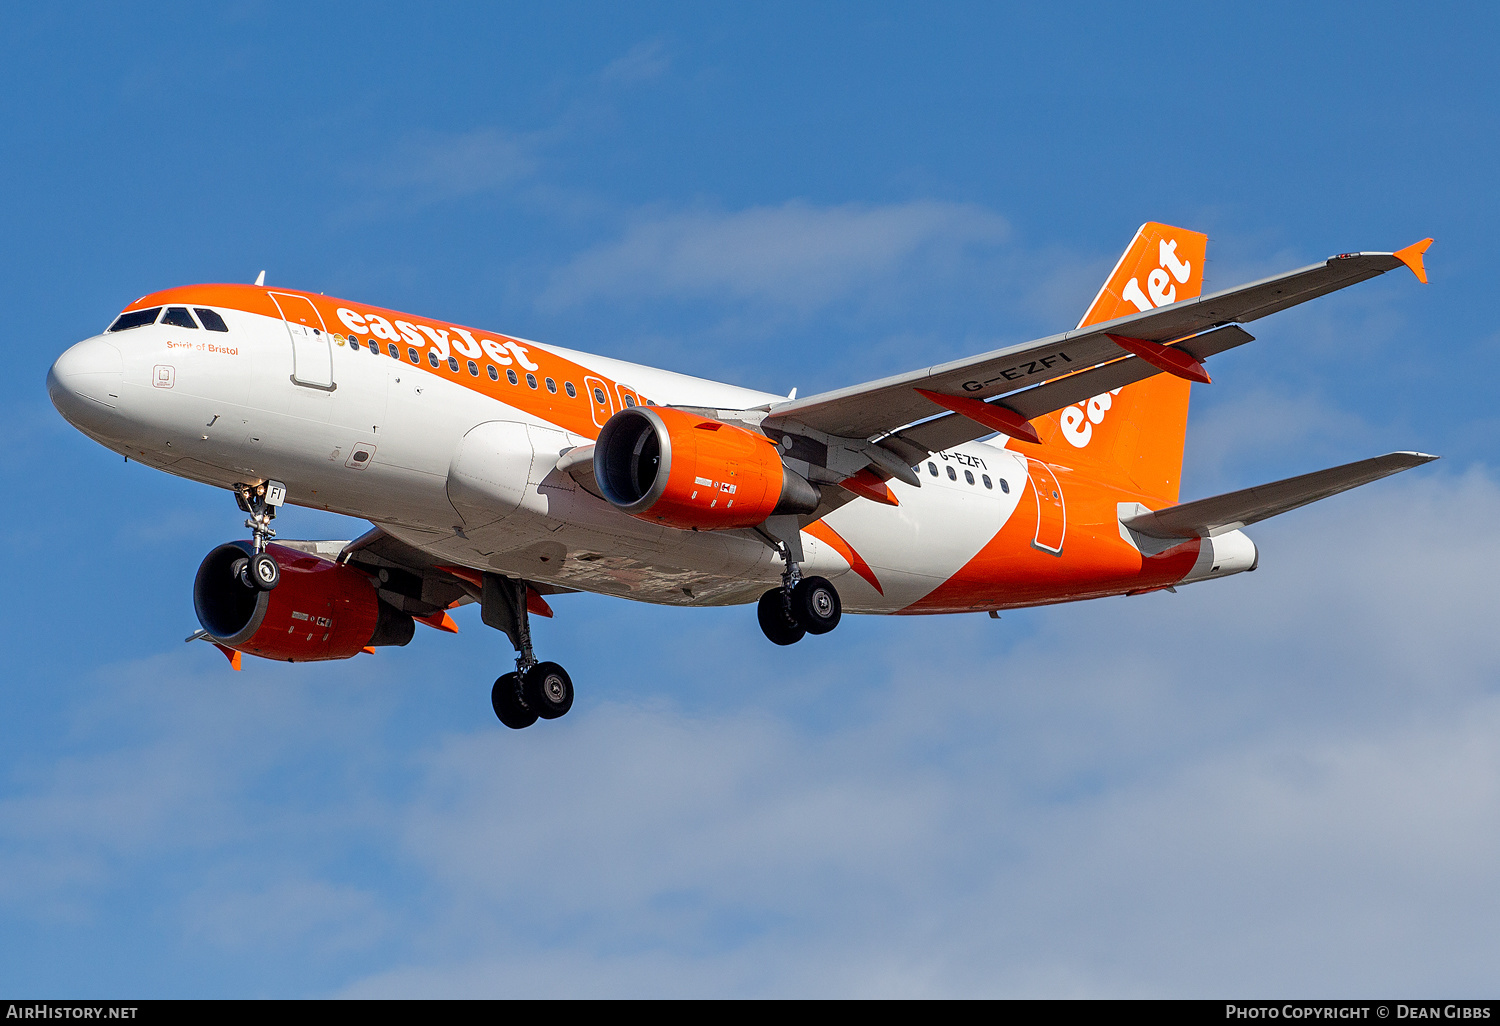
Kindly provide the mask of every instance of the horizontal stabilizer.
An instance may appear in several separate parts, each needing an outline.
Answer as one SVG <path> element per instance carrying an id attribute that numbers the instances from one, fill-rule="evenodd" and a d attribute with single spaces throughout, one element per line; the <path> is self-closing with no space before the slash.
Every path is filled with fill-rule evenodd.
<path id="1" fill-rule="evenodd" d="M 1440 457 L 1414 452 L 1396 452 L 1348 464 L 1130 517 L 1121 523 L 1132 532 L 1158 538 L 1188 538 L 1216 535 L 1240 528 L 1344 491 L 1429 462 Z"/>

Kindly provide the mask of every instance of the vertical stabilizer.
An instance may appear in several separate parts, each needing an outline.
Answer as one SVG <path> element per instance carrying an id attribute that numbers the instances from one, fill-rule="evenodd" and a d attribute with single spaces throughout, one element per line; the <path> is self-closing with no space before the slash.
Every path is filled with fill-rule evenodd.
<path id="1" fill-rule="evenodd" d="M 1043 440 L 1040 447 L 1012 441 L 1009 446 L 1031 456 L 1040 450 L 1045 460 L 1069 465 L 1084 464 L 1119 473 L 1150 497 L 1174 504 L 1178 498 L 1191 382 L 1169 374 L 1161 374 L 1036 419 L 1035 424 Z M 1203 234 L 1153 222 L 1142 226 L 1081 320 L 1080 328 L 1200 296 L 1207 237 Z"/>

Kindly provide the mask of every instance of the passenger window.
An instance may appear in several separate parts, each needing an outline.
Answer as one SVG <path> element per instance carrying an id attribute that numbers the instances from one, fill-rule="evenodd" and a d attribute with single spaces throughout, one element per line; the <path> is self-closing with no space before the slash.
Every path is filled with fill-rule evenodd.
<path id="1" fill-rule="evenodd" d="M 986 473 L 981 475 L 984 486 L 988 489 L 993 489 L 993 485 L 990 477 Z"/>
<path id="2" fill-rule="evenodd" d="M 416 349 L 413 347 L 408 347 L 407 352 L 408 359 L 415 364 L 420 364 L 420 359 Z"/>
<path id="3" fill-rule="evenodd" d="M 395 343 L 388 343 L 387 349 L 388 354 L 391 358 L 399 360 L 400 358 L 400 353 L 399 349 Z"/>
<path id="4" fill-rule="evenodd" d="M 545 384 L 549 392 L 555 394 L 557 391 L 557 386 L 555 382 L 550 376 L 545 379 Z"/>
<path id="5" fill-rule="evenodd" d="M 655 402 L 649 399 L 645 400 L 647 406 L 653 406 L 657 405 Z"/>
<path id="6" fill-rule="evenodd" d="M 627 408 L 634 408 L 636 404 L 634 397 L 628 394 L 623 397 Z"/>
<path id="7" fill-rule="evenodd" d="M 946 467 L 948 478 L 953 481 L 957 481 L 957 475 L 954 468 L 951 465 Z"/>
<path id="8" fill-rule="evenodd" d="M 537 381 L 533 373 L 526 373 L 526 379 L 527 383 L 530 388 L 535 389 L 538 387 Z"/>
<path id="9" fill-rule="evenodd" d="M 927 466 L 931 476 L 938 476 L 938 471 L 934 462 L 929 462 Z"/>
<path id="10" fill-rule="evenodd" d="M 228 327 L 220 315 L 212 309 L 194 308 L 199 320 L 204 328 L 211 331 L 228 332 Z"/>
<path id="11" fill-rule="evenodd" d="M 492 364 L 487 366 L 487 371 L 489 378 L 493 381 L 498 381 L 499 375 L 497 368 Z"/>
<path id="12" fill-rule="evenodd" d="M 520 382 L 514 369 L 507 369 L 506 374 L 508 382 L 512 385 L 516 385 Z"/>
<path id="13" fill-rule="evenodd" d="M 577 395 L 575 387 L 571 381 L 567 381 L 564 386 L 566 393 L 569 398 L 576 398 Z"/>
<path id="14" fill-rule="evenodd" d="M 154 324 L 162 308 L 158 307 L 148 309 L 122 313 L 107 330 L 111 332 L 126 330 L 143 326 Z"/>
<path id="15" fill-rule="evenodd" d="M 607 405 L 607 400 L 602 388 L 595 387 L 593 390 L 594 399 L 599 405 L 603 406 Z"/>
<path id="16" fill-rule="evenodd" d="M 434 369 L 436 369 L 440 366 L 438 358 L 435 352 L 429 350 L 427 355 L 430 366 Z"/>
<path id="17" fill-rule="evenodd" d="M 1002 492 L 1009 495 L 1010 488 L 1006 479 L 1002 478 L 999 481 Z"/>
<path id="18" fill-rule="evenodd" d="M 380 345 L 378 341 L 371 339 L 368 343 L 369 351 L 374 355 L 380 355 Z M 357 340 L 354 345 L 358 346 Z"/>
<path id="19" fill-rule="evenodd" d="M 971 485 L 975 485 L 975 479 L 971 471 L 965 469 L 964 476 L 967 483 Z"/>
<path id="20" fill-rule="evenodd" d="M 456 358 L 450 356 L 447 361 L 450 371 L 457 373 L 459 369 L 459 365 Z"/>
<path id="21" fill-rule="evenodd" d="M 185 307 L 169 307 L 160 323 L 179 327 L 197 329 L 197 325 Z"/>
<path id="22" fill-rule="evenodd" d="M 471 376 L 477 377 L 479 373 L 477 365 L 473 360 L 467 362 L 467 368 Z"/>

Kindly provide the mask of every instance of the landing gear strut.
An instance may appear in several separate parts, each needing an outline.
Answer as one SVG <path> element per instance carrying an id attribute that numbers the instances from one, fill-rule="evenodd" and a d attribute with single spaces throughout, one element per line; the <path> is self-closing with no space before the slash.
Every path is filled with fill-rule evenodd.
<path id="1" fill-rule="evenodd" d="M 559 664 L 536 660 L 532 646 L 526 600 L 527 585 L 522 581 L 487 572 L 482 579 L 481 616 L 484 623 L 506 633 L 517 653 L 516 671 L 504 674 L 495 681 L 492 690 L 492 707 L 503 724 L 514 729 L 522 729 L 535 723 L 538 718 L 555 719 L 567 713 L 573 704 L 574 690 L 570 677 Z"/>
<path id="2" fill-rule="evenodd" d="M 763 534 L 772 540 L 785 565 L 781 587 L 764 593 L 759 600 L 757 614 L 760 625 L 767 638 L 777 645 L 786 646 L 801 640 L 807 634 L 821 635 L 832 631 L 841 620 L 841 601 L 833 585 L 821 576 L 803 577 L 800 571 L 802 556 L 799 531 L 794 517 L 773 517 L 768 520 Z M 788 525 L 772 521 L 791 521 Z"/>
<path id="3" fill-rule="evenodd" d="M 269 526 L 286 497 L 286 486 L 278 481 L 268 481 L 258 485 L 235 484 L 234 491 L 240 510 L 250 514 L 244 525 L 251 530 L 254 550 L 250 557 L 238 565 L 237 572 L 240 582 L 250 590 L 271 591 L 278 585 L 280 574 L 279 566 L 274 558 L 266 552 L 267 543 L 277 533 Z"/>

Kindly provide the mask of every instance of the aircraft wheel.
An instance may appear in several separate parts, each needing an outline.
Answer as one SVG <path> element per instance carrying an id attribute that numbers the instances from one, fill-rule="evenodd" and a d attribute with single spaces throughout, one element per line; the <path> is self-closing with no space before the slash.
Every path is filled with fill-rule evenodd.
<path id="1" fill-rule="evenodd" d="M 520 681 L 518 673 L 512 672 L 504 675 L 496 680 L 492 689 L 492 705 L 497 717 L 504 725 L 513 729 L 522 729 L 531 725 L 538 719 L 537 714 L 525 705 L 522 698 Z"/>
<path id="2" fill-rule="evenodd" d="M 807 631 L 803 626 L 788 617 L 782 598 L 781 589 L 773 589 L 763 594 L 759 601 L 757 613 L 761 628 L 768 639 L 776 645 L 787 646 L 801 640 Z"/>
<path id="3" fill-rule="evenodd" d="M 809 634 L 820 635 L 832 631 L 841 620 L 841 602 L 837 592 L 831 583 L 825 579 L 815 576 L 802 579 L 793 590 L 790 603 L 792 616 Z"/>
<path id="4" fill-rule="evenodd" d="M 567 713 L 573 704 L 574 690 L 570 677 L 560 665 L 552 662 L 540 662 L 529 670 L 522 681 L 521 692 L 525 702 L 536 715 L 546 719 L 558 718 Z"/>
<path id="5" fill-rule="evenodd" d="M 279 583 L 280 573 L 279 566 L 274 558 L 269 553 L 258 553 L 249 558 L 247 570 L 250 580 L 256 588 L 262 591 L 270 591 L 275 589 Z"/>

